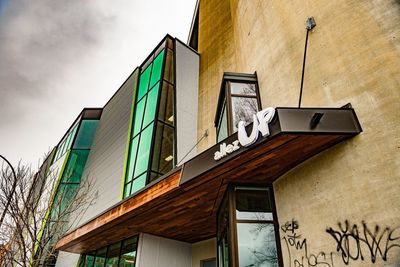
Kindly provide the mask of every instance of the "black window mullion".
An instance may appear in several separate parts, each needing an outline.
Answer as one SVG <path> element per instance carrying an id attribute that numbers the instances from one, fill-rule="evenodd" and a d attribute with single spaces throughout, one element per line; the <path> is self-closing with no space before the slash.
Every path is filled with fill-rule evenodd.
<path id="1" fill-rule="evenodd" d="M 233 132 L 233 120 L 232 105 L 232 101 L 230 91 L 230 85 L 229 83 L 225 83 L 225 91 L 226 97 L 225 95 L 226 101 L 228 126 L 228 136 L 232 134 Z"/>
<path id="2" fill-rule="evenodd" d="M 151 146 L 149 156 L 148 167 L 147 169 L 148 171 L 146 179 L 146 183 L 147 185 L 150 181 L 151 175 L 151 168 L 153 160 L 154 152 L 154 148 L 156 135 L 157 125 L 156 120 L 158 120 L 160 101 L 161 95 L 163 88 L 164 83 L 163 82 L 164 74 L 165 70 L 165 66 L 167 55 L 167 49 L 165 49 L 166 48 L 168 47 L 167 40 L 166 38 L 164 44 L 165 47 L 161 73 L 160 72 L 159 89 L 157 98 L 157 102 L 155 115 L 153 129 L 152 135 Z M 161 54 L 162 50 L 162 48 L 160 52 Z"/>
<path id="3" fill-rule="evenodd" d="M 108 252 L 110 248 L 110 246 L 107 246 L 105 255 L 104 259 L 104 263 L 103 267 L 105 267 L 107 262 L 107 258 Z"/>

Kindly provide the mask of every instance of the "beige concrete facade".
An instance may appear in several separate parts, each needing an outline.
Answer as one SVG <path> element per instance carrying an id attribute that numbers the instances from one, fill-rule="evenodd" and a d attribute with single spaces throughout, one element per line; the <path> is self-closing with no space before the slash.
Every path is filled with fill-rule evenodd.
<path id="1" fill-rule="evenodd" d="M 198 134 L 202 135 L 205 129 L 209 129 L 210 134 L 206 140 L 200 143 L 199 149 L 203 150 L 215 144 L 214 116 L 223 72 L 257 73 L 263 107 L 298 106 L 302 65 L 306 33 L 305 22 L 308 16 L 314 16 L 317 25 L 309 35 L 302 107 L 339 107 L 347 103 L 352 104 L 363 128 L 363 133 L 312 158 L 279 178 L 274 184 L 275 198 L 279 222 L 283 229 L 286 222 L 297 221 L 296 241 L 303 246 L 291 246 L 293 232 L 279 230 L 284 266 L 400 266 L 400 1 L 389 1 L 335 1 L 323 0 L 319 1 L 213 0 L 201 0 L 199 8 L 199 41 L 200 67 L 199 110 Z M 338 243 L 333 236 L 338 239 L 341 250 L 337 251 Z M 345 231 L 346 220 L 351 227 Z M 347 240 L 350 258 L 347 253 Z M 355 237 L 356 229 L 360 234 Z"/>
<path id="2" fill-rule="evenodd" d="M 202 267 L 201 265 L 201 261 L 210 259 L 215 258 L 217 257 L 216 252 L 217 251 L 216 244 L 216 238 L 206 240 L 195 243 L 192 244 L 192 267 Z"/>

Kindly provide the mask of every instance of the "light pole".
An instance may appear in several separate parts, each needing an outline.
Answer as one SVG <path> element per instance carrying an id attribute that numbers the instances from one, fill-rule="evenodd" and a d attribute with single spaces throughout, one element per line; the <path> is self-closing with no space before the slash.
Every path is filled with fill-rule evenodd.
<path id="1" fill-rule="evenodd" d="M 7 200 L 7 202 L 4 209 L 0 219 L 0 227 L 1 227 L 7 211 L 11 201 L 12 197 L 15 192 L 16 187 L 17 183 L 17 177 L 15 171 L 15 170 L 12 165 L 4 156 L 0 155 L 0 159 L 1 158 L 7 163 L 11 170 L 13 175 L 13 179 L 14 179 L 10 194 L 11 195 L 6 196 Z"/>

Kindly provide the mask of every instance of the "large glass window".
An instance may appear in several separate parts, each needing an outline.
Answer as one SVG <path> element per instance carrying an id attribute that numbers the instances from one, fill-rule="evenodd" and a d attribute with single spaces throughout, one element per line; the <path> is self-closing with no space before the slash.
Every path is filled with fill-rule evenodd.
<path id="1" fill-rule="evenodd" d="M 174 79 L 173 44 L 171 40 L 167 37 L 147 60 L 142 66 L 142 70 L 139 77 L 139 84 L 136 93 L 129 147 L 126 170 L 123 196 L 127 197 L 141 189 L 149 183 L 173 168 L 174 162 L 174 141 L 175 137 L 174 120 Z"/>
<path id="2" fill-rule="evenodd" d="M 86 254 L 81 255 L 79 263 L 79 267 L 135 267 L 137 246 L 138 242 L 138 238 L 137 236 L 127 239 L 97 250 L 92 253 Z"/>
<path id="3" fill-rule="evenodd" d="M 277 241 L 278 243 L 277 233 L 278 225 L 274 213 L 274 208 L 272 192 L 272 188 L 268 187 L 230 187 L 225 196 L 218 213 L 218 235 L 218 267 L 229 267 L 234 266 L 245 267 L 249 266 L 260 267 L 278 267 L 280 261 Z"/>
<path id="4" fill-rule="evenodd" d="M 71 129 L 65 136 L 61 141 L 57 147 L 57 149 L 53 162 L 55 162 L 65 154 L 71 147 L 73 141 L 75 137 L 76 133 L 79 124 L 77 121 Z"/>
<path id="5" fill-rule="evenodd" d="M 257 113 L 261 108 L 257 78 L 255 74 L 225 73 L 221 87 L 215 119 L 215 126 L 217 130 L 217 142 L 221 141 L 238 130 L 238 122 L 243 121 L 247 125 L 253 122 L 253 114 Z"/>
<path id="6" fill-rule="evenodd" d="M 73 148 L 74 149 L 90 149 L 98 126 L 99 120 L 82 120 Z"/>
<path id="7" fill-rule="evenodd" d="M 239 267 L 252 266 L 278 267 L 278 258 L 275 234 L 275 228 L 273 218 L 272 206 L 270 202 L 271 198 L 269 188 L 253 188 L 235 187 L 235 196 L 237 240 L 237 249 L 238 253 Z"/>

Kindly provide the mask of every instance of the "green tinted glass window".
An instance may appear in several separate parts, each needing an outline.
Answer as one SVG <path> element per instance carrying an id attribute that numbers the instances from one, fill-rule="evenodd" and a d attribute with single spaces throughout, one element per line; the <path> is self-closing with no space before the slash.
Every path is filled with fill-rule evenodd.
<path id="1" fill-rule="evenodd" d="M 134 180 L 132 185 L 131 194 L 145 187 L 146 183 L 147 172 L 146 172 Z"/>
<path id="2" fill-rule="evenodd" d="M 132 182 L 131 182 L 127 184 L 126 184 L 124 188 L 124 198 L 129 196 L 130 195 L 131 185 L 132 187 Z"/>
<path id="3" fill-rule="evenodd" d="M 152 65 L 151 63 L 141 74 L 140 77 L 139 87 L 138 90 L 137 101 L 141 99 L 146 93 L 148 89 L 149 85 L 149 81 Z"/>
<path id="4" fill-rule="evenodd" d="M 63 154 L 64 156 L 65 150 L 65 141 L 64 139 L 60 145 L 60 148 L 59 146 L 60 152 L 59 156 L 60 158 Z"/>
<path id="5" fill-rule="evenodd" d="M 91 255 L 81 255 L 79 265 L 81 267 L 91 267 L 95 266 L 108 267 L 134 267 L 136 260 L 137 241 L 138 239 L 136 235 L 135 237 L 116 243 L 100 249 L 95 252 L 97 253 L 90 253 Z M 97 256 L 92 256 L 95 254 Z"/>
<path id="6" fill-rule="evenodd" d="M 85 265 L 83 266 L 88 267 L 93 267 L 94 265 L 94 261 L 95 257 L 91 255 L 87 255 L 85 259 Z"/>
<path id="7" fill-rule="evenodd" d="M 68 135 L 67 140 L 67 150 L 70 149 L 74 138 L 78 127 L 78 124 L 76 124 L 73 128 Z"/>
<path id="8" fill-rule="evenodd" d="M 150 84 L 150 88 L 153 86 L 160 80 L 161 76 L 162 68 L 163 64 L 164 52 L 166 50 L 164 50 L 159 54 L 158 54 L 153 63 L 153 68 L 151 76 Z"/>
<path id="9" fill-rule="evenodd" d="M 134 177 L 136 177 L 142 173 L 147 170 L 151 145 L 152 136 L 153 128 L 153 124 L 150 124 L 141 134 L 137 158 L 134 175 Z"/>
<path id="10" fill-rule="evenodd" d="M 79 183 L 86 163 L 89 152 L 89 150 L 72 150 L 69 157 L 67 164 L 63 173 L 61 182 L 74 183 Z"/>
<path id="11" fill-rule="evenodd" d="M 136 237 L 124 241 L 122 245 L 121 256 L 119 267 L 134 267 L 135 265 L 136 259 L 137 241 L 137 237 Z"/>
<path id="12" fill-rule="evenodd" d="M 146 111 L 144 118 L 143 127 L 144 128 L 151 122 L 154 120 L 157 104 L 158 94 L 159 88 L 159 84 L 157 84 L 149 93 L 147 98 Z"/>
<path id="13" fill-rule="evenodd" d="M 97 129 L 99 121 L 97 120 L 82 120 L 80 128 L 76 139 L 73 148 L 76 149 L 90 149 Z"/>
<path id="14" fill-rule="evenodd" d="M 134 124 L 132 133 L 132 137 L 137 135 L 140 131 L 143 117 L 145 107 L 146 99 L 148 97 L 144 97 L 139 103 L 137 103 L 135 115 Z"/>
<path id="15" fill-rule="evenodd" d="M 133 177 L 133 173 L 135 168 L 135 163 L 137 150 L 138 144 L 139 136 L 138 136 L 132 140 L 130 146 L 130 151 L 128 164 L 128 168 L 126 182 L 127 182 L 131 181 Z"/>
<path id="16" fill-rule="evenodd" d="M 95 260 L 94 267 L 104 267 L 105 262 L 106 258 L 106 254 L 107 248 L 103 248 L 97 251 L 96 250 L 96 255 Z"/>
<path id="17" fill-rule="evenodd" d="M 107 256 L 106 263 L 105 267 L 118 267 L 119 256 L 121 247 L 121 242 L 119 242 L 110 246 L 109 247 L 107 251 Z"/>

